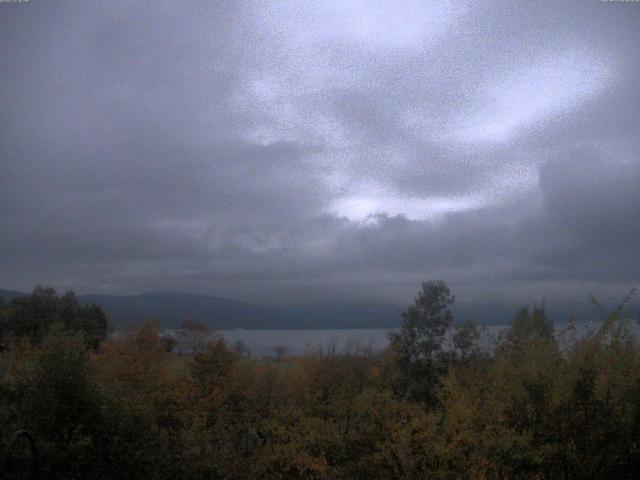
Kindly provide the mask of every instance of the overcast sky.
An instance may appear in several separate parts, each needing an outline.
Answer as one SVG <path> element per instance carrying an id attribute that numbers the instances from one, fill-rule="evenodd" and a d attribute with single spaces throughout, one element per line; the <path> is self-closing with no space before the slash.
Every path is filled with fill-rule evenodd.
<path id="1" fill-rule="evenodd" d="M 618 299 L 640 281 L 640 3 L 592 0 L 539 2 L 350 2 L 345 0 L 297 2 L 131 1 L 31 1 L 0 6 L 0 288 L 30 290 L 37 282 L 80 292 L 123 293 L 169 290 L 209 294 L 268 304 L 366 301 L 407 304 L 425 279 L 443 278 L 462 301 L 560 299 L 583 300 L 587 292 Z"/>

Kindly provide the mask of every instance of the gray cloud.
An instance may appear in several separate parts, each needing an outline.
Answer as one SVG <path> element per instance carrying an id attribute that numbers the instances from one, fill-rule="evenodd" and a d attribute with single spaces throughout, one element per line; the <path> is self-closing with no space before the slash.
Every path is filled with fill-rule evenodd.
<path id="1" fill-rule="evenodd" d="M 637 46 L 640 40 L 640 8 L 633 4 L 537 2 L 533 5 L 410 2 L 401 8 L 391 3 L 297 2 L 174 2 L 45 3 L 0 4 L 0 212 L 4 221 L 0 238 L 0 285 L 27 290 L 39 281 L 82 291 L 117 293 L 162 289 L 193 291 L 268 303 L 379 301 L 405 303 L 422 279 L 440 277 L 449 281 L 461 300 L 521 299 L 530 296 L 566 298 L 592 290 L 618 298 L 638 279 L 640 148 Z"/>

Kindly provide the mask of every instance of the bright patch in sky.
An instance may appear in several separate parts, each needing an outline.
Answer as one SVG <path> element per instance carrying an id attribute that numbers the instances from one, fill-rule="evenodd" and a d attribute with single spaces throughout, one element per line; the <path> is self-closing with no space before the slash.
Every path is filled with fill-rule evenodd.
<path id="1" fill-rule="evenodd" d="M 349 192 L 330 203 L 329 212 L 356 222 L 369 222 L 378 214 L 394 215 L 403 215 L 410 220 L 420 221 L 437 219 L 449 213 L 477 209 L 512 201 L 516 201 L 536 188 L 538 184 L 538 169 L 532 162 L 508 162 L 501 166 L 496 165 L 495 171 L 488 177 L 478 180 L 481 185 L 463 194 L 410 196 L 393 190 L 371 180 L 359 183 L 351 187 Z M 334 187 L 339 188 L 346 186 L 346 179 L 339 176 L 333 179 Z"/>
<path id="2" fill-rule="evenodd" d="M 457 127 L 447 139 L 465 142 L 503 142 L 508 140 L 522 128 L 532 126 L 548 117 L 568 113 L 576 106 L 599 93 L 610 82 L 610 68 L 602 62 L 574 53 L 571 56 L 551 59 L 534 67 L 525 67 L 504 79 L 495 78 L 478 93 L 480 101 L 477 108 L 464 113 L 471 117 L 467 119 L 459 119 Z"/>
<path id="3" fill-rule="evenodd" d="M 395 3 L 362 1 L 327 0 L 320 2 L 312 2 L 304 4 L 300 2 L 275 2 L 267 5 L 264 18 L 271 29 L 283 32 L 298 45 L 302 43 L 308 46 L 320 41 L 333 40 L 340 42 L 355 42 L 370 48 L 420 48 L 428 38 L 444 33 L 462 12 L 462 8 L 447 1 L 428 3 L 417 1 L 404 2 L 401 7 Z"/>
<path id="4" fill-rule="evenodd" d="M 391 216 L 403 215 L 412 220 L 434 220 L 446 214 L 476 208 L 482 204 L 482 198 L 472 196 L 414 198 L 390 194 L 363 194 L 350 196 L 337 200 L 332 206 L 332 210 L 336 215 L 347 218 L 352 221 L 361 222 L 366 222 L 370 220 L 377 214 L 386 214 Z"/>

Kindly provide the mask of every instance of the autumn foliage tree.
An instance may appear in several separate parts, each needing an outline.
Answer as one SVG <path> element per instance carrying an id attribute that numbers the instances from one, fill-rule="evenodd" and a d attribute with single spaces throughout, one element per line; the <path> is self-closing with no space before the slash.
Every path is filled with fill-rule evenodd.
<path id="1" fill-rule="evenodd" d="M 205 323 L 190 319 L 184 319 L 177 328 L 175 332 L 176 339 L 181 349 L 181 351 L 185 349 L 189 352 L 196 352 L 206 344 L 212 334 L 211 330 Z"/>
<path id="2" fill-rule="evenodd" d="M 446 371 L 446 361 L 447 353 L 442 350 L 444 339 L 453 322 L 453 315 L 449 307 L 454 302 L 455 297 L 451 295 L 449 288 L 443 281 L 430 281 L 422 284 L 422 288 L 413 304 L 406 308 L 402 315 L 403 321 L 399 331 L 390 333 L 389 337 L 392 351 L 394 352 L 399 370 L 402 374 L 401 384 L 397 386 L 407 399 L 423 401 L 433 406 L 437 399 L 438 378 Z"/>

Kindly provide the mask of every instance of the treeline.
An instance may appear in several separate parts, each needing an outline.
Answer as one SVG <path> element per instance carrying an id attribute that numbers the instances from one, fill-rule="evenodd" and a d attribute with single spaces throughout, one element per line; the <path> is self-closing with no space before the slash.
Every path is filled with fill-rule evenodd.
<path id="1" fill-rule="evenodd" d="M 79 307 L 72 293 L 60 297 L 48 289 L 38 289 L 30 296 L 0 306 L 0 462 L 8 452 L 11 435 L 20 429 L 32 433 L 39 453 L 38 475 L 54 479 L 430 479 L 610 479 L 640 478 L 640 351 L 620 306 L 591 331 L 579 337 L 571 324 L 559 340 L 543 307 L 521 308 L 504 334 L 489 348 L 480 343 L 480 330 L 471 323 L 454 328 L 450 307 L 454 299 L 444 282 L 425 282 L 414 303 L 404 311 L 402 328 L 390 337 L 390 347 L 381 353 L 317 353 L 264 365 L 236 356 L 221 338 L 192 342 L 193 354 L 179 355 L 158 328 L 148 324 L 108 338 L 108 324 L 98 306 Z M 11 446 L 12 465 L 4 467 L 4 475 L 13 479 L 29 464 L 32 454 L 25 443 Z"/>

